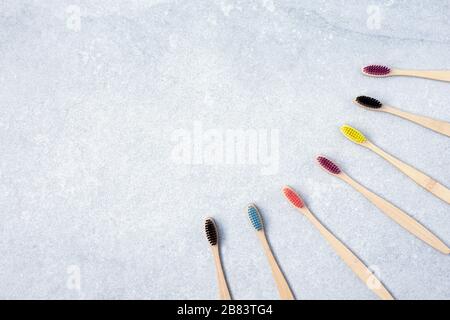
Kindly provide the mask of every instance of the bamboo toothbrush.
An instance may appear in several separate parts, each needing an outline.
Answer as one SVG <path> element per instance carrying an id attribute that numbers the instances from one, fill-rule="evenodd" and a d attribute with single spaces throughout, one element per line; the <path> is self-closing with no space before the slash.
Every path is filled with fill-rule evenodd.
<path id="1" fill-rule="evenodd" d="M 347 183 L 363 195 L 389 217 L 411 233 L 423 241 L 444 254 L 449 254 L 450 250 L 440 239 L 414 219 L 404 212 L 389 202 L 369 190 L 354 180 L 340 169 L 334 162 L 323 156 L 318 156 L 316 159 L 321 168 L 327 172 L 339 178 Z"/>
<path id="2" fill-rule="evenodd" d="M 261 243 L 270 265 L 273 277 L 274 277 L 281 300 L 294 300 L 294 297 L 284 276 L 273 254 L 264 232 L 263 223 L 262 218 L 257 208 L 254 204 L 249 204 L 247 208 L 248 217 L 252 225 L 255 229 L 258 237 Z"/>
<path id="3" fill-rule="evenodd" d="M 450 70 L 414 70 L 396 69 L 381 65 L 369 65 L 362 68 L 362 73 L 365 75 L 375 77 L 400 76 L 407 76 L 423 78 L 445 81 L 450 82 Z"/>
<path id="4" fill-rule="evenodd" d="M 431 118 L 403 111 L 397 108 L 383 104 L 378 100 L 374 98 L 366 96 L 358 96 L 353 102 L 358 105 L 367 109 L 376 111 L 380 111 L 392 114 L 408 120 L 447 136 L 450 136 L 450 123 L 444 121 Z"/>
<path id="5" fill-rule="evenodd" d="M 314 215 L 305 204 L 298 194 L 294 190 L 288 186 L 284 186 L 282 190 L 284 195 L 291 204 L 301 213 L 307 217 L 323 236 L 335 251 L 347 265 L 361 280 L 370 289 L 379 297 L 384 300 L 395 300 L 386 288 L 385 288 L 381 282 L 367 267 L 357 256 L 328 230 Z"/>
<path id="6" fill-rule="evenodd" d="M 231 298 L 223 270 L 220 256 L 219 249 L 218 233 L 216 225 L 212 218 L 207 218 L 205 221 L 205 228 L 206 236 L 210 244 L 212 252 L 214 257 L 217 275 L 218 284 L 219 288 L 219 295 L 221 300 L 231 300 Z"/>
<path id="7" fill-rule="evenodd" d="M 427 175 L 387 153 L 372 143 L 358 130 L 348 125 L 343 125 L 340 129 L 344 136 L 355 143 L 359 144 L 373 151 L 389 162 L 421 186 L 436 196 L 450 204 L 450 190 Z"/>

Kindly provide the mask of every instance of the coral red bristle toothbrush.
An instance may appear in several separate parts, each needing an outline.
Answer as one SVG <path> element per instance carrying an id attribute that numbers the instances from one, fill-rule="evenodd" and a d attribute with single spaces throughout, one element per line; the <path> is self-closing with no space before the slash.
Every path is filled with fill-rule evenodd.
<path id="1" fill-rule="evenodd" d="M 314 225 L 335 251 L 353 272 L 379 297 L 384 300 L 392 300 L 394 299 L 387 289 L 383 285 L 381 282 L 368 268 L 355 254 L 338 239 L 320 222 L 308 208 L 300 197 L 292 188 L 285 186 L 282 191 L 287 200 L 299 211 L 310 220 L 310 222 Z"/>

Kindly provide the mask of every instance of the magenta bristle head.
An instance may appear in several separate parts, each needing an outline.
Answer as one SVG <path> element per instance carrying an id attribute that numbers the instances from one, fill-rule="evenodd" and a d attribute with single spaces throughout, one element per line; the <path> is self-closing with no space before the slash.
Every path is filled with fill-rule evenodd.
<path id="1" fill-rule="evenodd" d="M 363 72 L 370 75 L 379 76 L 383 76 L 388 75 L 391 71 L 391 69 L 389 67 L 380 65 L 368 65 L 363 68 Z"/>
<path id="2" fill-rule="evenodd" d="M 327 171 L 332 174 L 337 174 L 341 173 L 341 171 L 339 167 L 333 162 L 329 159 L 323 156 L 319 156 L 316 158 L 318 163 L 321 167 Z"/>

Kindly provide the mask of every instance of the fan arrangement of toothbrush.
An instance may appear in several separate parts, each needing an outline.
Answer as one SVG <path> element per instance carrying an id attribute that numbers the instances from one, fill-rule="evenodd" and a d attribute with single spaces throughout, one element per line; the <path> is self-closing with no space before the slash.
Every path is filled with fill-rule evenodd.
<path id="1" fill-rule="evenodd" d="M 380 210 L 395 222 L 422 241 L 438 251 L 446 255 L 450 254 L 450 248 L 428 229 L 406 213 L 388 201 L 369 190 L 340 169 L 338 165 L 325 156 L 321 155 L 316 158 L 317 164 L 328 173 L 344 181 L 370 201 Z M 308 208 L 295 190 L 286 185 L 281 191 L 290 204 L 311 222 L 333 249 L 336 253 L 361 281 L 381 299 L 386 300 L 393 300 L 394 298 L 381 282 L 359 258 L 327 228 L 322 224 Z M 450 190 L 446 187 L 424 173 L 389 154 L 367 139 L 363 133 L 348 125 L 343 125 L 340 129 L 343 135 L 351 141 L 364 147 L 376 153 L 394 166 L 426 190 L 450 205 Z M 265 234 L 261 215 L 256 205 L 250 204 L 247 208 L 248 217 L 256 233 L 266 255 L 281 299 L 286 300 L 293 300 L 294 296 L 273 254 Z M 365 96 L 358 96 L 354 101 L 357 105 L 370 110 L 386 112 L 403 118 L 450 137 L 450 123 L 406 112 L 394 107 L 385 105 L 376 99 Z M 369 65 L 362 69 L 363 74 L 374 77 L 403 76 L 419 77 L 450 82 L 450 71 L 427 71 L 395 69 L 379 65 Z M 208 218 L 205 222 L 206 235 L 211 246 L 215 260 L 220 295 L 220 299 L 231 299 L 222 267 L 219 253 L 217 228 L 212 218 Z"/>

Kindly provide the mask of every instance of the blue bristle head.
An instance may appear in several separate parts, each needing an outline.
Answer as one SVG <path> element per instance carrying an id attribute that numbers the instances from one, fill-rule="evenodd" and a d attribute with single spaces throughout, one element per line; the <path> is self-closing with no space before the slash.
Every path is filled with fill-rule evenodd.
<path id="1" fill-rule="evenodd" d="M 248 206 L 248 215 L 251 223 L 256 230 L 259 231 L 263 229 L 263 224 L 262 219 L 258 210 L 255 205 L 252 204 Z"/>

